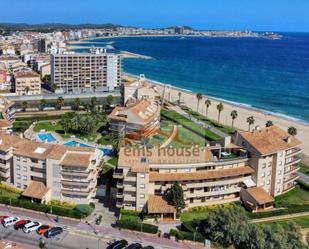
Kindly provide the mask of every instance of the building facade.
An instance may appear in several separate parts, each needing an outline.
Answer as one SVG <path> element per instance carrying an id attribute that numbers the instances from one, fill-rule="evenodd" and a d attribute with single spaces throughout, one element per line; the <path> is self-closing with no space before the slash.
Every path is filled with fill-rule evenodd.
<path id="1" fill-rule="evenodd" d="M 89 204 L 96 194 L 97 174 L 101 159 L 101 153 L 97 150 L 93 148 L 69 147 L 62 145 L 47 144 L 28 140 L 12 135 L 0 134 L 0 173 L 5 178 L 5 182 L 16 187 L 24 190 L 23 196 L 39 201 L 45 201 L 56 200 L 79 204 Z"/>
<path id="2" fill-rule="evenodd" d="M 37 95 L 41 94 L 41 82 L 40 75 L 33 71 L 21 71 L 16 73 L 15 74 L 15 91 L 17 95 Z"/>
<path id="3" fill-rule="evenodd" d="M 51 83 L 56 86 L 57 91 L 65 93 L 76 93 L 100 91 L 113 91 L 121 86 L 121 59 L 119 55 L 103 52 L 96 52 L 94 53 L 83 53 L 57 54 L 51 55 Z"/>
<path id="4" fill-rule="evenodd" d="M 139 140 L 146 137 L 150 137 L 156 134 L 160 126 L 160 105 L 155 101 L 150 101 L 143 99 L 125 107 L 115 107 L 111 114 L 109 115 L 110 123 L 110 130 L 115 133 L 130 139 L 135 140 Z"/>
<path id="5" fill-rule="evenodd" d="M 136 211 L 147 210 L 164 218 L 176 214 L 166 196 L 172 185 L 176 183 L 181 185 L 184 192 L 186 208 L 225 203 L 242 200 L 248 205 L 252 205 L 253 211 L 272 207 L 273 197 L 291 190 L 295 186 L 296 174 L 298 167 L 300 149 L 299 148 L 300 143 L 296 138 L 288 136 L 288 134 L 276 126 L 253 132 L 254 140 L 251 139 L 251 133 L 241 132 L 230 138 L 208 147 L 147 149 L 121 148 L 119 155 L 118 168 L 114 174 L 114 178 L 118 179 L 117 207 Z M 264 142 L 259 148 L 260 141 L 271 141 L 268 145 Z M 265 150 L 262 154 L 256 152 L 257 148 Z M 268 134 L 266 139 L 264 134 Z"/>

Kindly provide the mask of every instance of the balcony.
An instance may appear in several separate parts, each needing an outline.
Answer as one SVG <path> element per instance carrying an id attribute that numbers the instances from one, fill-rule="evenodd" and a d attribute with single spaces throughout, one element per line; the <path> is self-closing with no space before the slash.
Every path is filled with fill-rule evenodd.
<path id="1" fill-rule="evenodd" d="M 119 190 L 120 189 L 124 188 L 123 182 L 117 182 L 116 186 Z"/>
<path id="2" fill-rule="evenodd" d="M 299 163 L 301 161 L 301 157 L 300 156 L 296 156 L 291 158 L 293 159 L 289 161 L 287 160 L 285 160 L 285 166 L 286 166 Z"/>
<path id="3" fill-rule="evenodd" d="M 291 166 L 289 167 L 285 167 L 284 172 L 284 174 L 288 174 L 298 171 L 299 167 Z"/>
<path id="4" fill-rule="evenodd" d="M 123 177 L 123 170 L 122 169 L 119 169 L 115 170 L 113 174 L 113 178 L 118 179 L 123 179 L 124 175 Z"/>
<path id="5" fill-rule="evenodd" d="M 296 174 L 295 173 L 288 175 L 285 177 L 284 178 L 284 184 L 291 182 L 292 182 L 298 179 L 300 177 Z"/>
<path id="6" fill-rule="evenodd" d="M 118 208 L 122 208 L 123 206 L 123 202 L 121 201 L 117 201 L 116 204 L 117 209 Z"/>
<path id="7" fill-rule="evenodd" d="M 117 198 L 122 199 L 124 196 L 123 192 L 117 192 L 116 197 Z"/>
<path id="8" fill-rule="evenodd" d="M 286 157 L 294 156 L 300 154 L 302 150 L 301 148 L 294 148 L 290 150 L 287 150 L 290 152 L 286 153 Z"/>

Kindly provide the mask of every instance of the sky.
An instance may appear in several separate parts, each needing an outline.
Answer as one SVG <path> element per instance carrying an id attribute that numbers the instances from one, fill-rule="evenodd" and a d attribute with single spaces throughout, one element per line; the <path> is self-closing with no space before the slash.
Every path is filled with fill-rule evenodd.
<path id="1" fill-rule="evenodd" d="M 33 24 L 42 23 L 67 23 L 71 24 L 88 23 L 110 23 L 148 28 L 152 27 L 157 28 L 178 25 L 187 25 L 199 30 L 239 30 L 272 31 L 309 32 L 309 0 L 130 0 L 29 0 L 1 0 L 1 9 L 0 22 L 29 23 Z"/>

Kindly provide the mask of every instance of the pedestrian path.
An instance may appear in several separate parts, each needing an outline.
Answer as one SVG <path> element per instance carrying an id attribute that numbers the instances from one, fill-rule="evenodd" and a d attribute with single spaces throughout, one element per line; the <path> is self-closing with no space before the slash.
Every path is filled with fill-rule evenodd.
<path id="1" fill-rule="evenodd" d="M 303 212 L 291 214 L 275 216 L 263 218 L 257 219 L 252 219 L 251 222 L 254 223 L 258 223 L 274 221 L 281 220 L 290 219 L 300 217 L 309 216 L 309 211 L 307 212 Z"/>

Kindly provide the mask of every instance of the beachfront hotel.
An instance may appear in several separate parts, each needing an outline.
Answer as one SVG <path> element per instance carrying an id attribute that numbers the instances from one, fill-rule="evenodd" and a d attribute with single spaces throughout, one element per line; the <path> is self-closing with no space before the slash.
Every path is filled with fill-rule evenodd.
<path id="1" fill-rule="evenodd" d="M 56 92 L 67 93 L 100 92 L 107 91 L 113 91 L 121 86 L 121 58 L 118 54 L 108 53 L 104 51 L 97 50 L 91 53 L 75 53 L 51 54 L 51 82 L 56 88 Z"/>
<path id="2" fill-rule="evenodd" d="M 7 184 L 23 190 L 22 196 L 41 203 L 47 202 L 51 200 L 55 200 L 79 204 L 89 204 L 96 194 L 97 174 L 101 159 L 100 152 L 94 148 L 86 147 L 70 147 L 62 145 L 42 143 L 6 134 L 0 134 L 0 174 L 4 177 L 6 185 Z"/>
<path id="3" fill-rule="evenodd" d="M 110 120 L 110 130 L 115 133 L 125 137 L 129 139 L 136 140 L 141 140 L 142 138 L 149 137 L 155 135 L 160 127 L 160 106 L 158 102 L 154 101 L 150 101 L 145 99 L 137 100 L 135 102 L 131 103 L 125 107 L 115 107 L 110 115 L 108 116 Z"/>
<path id="4" fill-rule="evenodd" d="M 150 214 L 161 215 L 161 218 L 175 218 L 176 211 L 167 198 L 166 193 L 176 181 L 183 187 L 186 209 L 192 207 L 226 203 L 241 200 L 254 211 L 264 210 L 272 207 L 273 197 L 292 189 L 295 183 L 297 167 L 300 142 L 275 126 L 252 132 L 240 132 L 233 137 L 227 137 L 207 147 L 147 149 L 148 150 L 121 147 L 119 155 L 118 167 L 114 174 L 114 178 L 118 179 L 117 186 L 117 207 L 137 211 L 146 210 Z M 264 155 L 254 150 L 260 146 L 265 149 Z M 265 138 L 265 134 L 270 134 L 264 143 L 260 142 Z M 225 158 L 227 154 L 231 156 Z"/>

